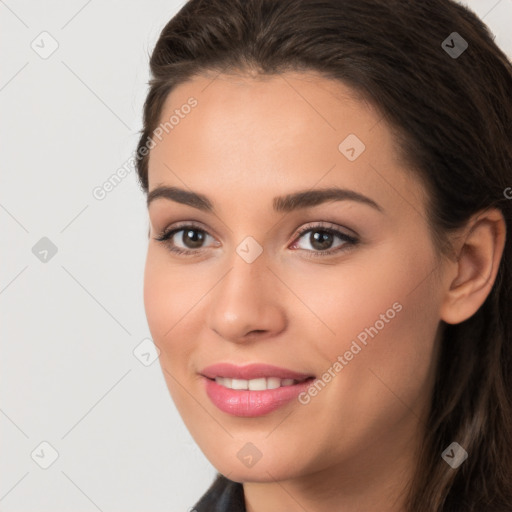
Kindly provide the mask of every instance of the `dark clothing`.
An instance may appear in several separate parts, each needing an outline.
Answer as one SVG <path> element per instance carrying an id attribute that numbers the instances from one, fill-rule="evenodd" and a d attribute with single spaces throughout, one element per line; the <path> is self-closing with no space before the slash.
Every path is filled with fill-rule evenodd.
<path id="1" fill-rule="evenodd" d="M 243 485 L 239 483 L 229 480 L 218 472 L 216 479 L 205 493 L 190 512 L 246 512 Z M 477 509 L 484 512 L 512 512 L 512 507 L 509 506 L 503 509 L 501 505 L 495 505 Z M 464 510 L 477 510 L 473 507 L 458 506 L 454 508 L 447 505 L 447 510 L 461 512 Z"/>
<path id="2" fill-rule="evenodd" d="M 219 473 L 216 479 L 205 493 L 196 504 L 191 512 L 246 512 L 243 488 L 241 483 L 234 482 L 228 479 Z"/>

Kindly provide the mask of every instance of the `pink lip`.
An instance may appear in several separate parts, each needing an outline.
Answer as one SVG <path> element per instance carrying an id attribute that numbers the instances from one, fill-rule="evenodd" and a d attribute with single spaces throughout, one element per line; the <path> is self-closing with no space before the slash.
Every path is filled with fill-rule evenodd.
<path id="1" fill-rule="evenodd" d="M 276 377 L 282 379 L 286 379 L 303 380 L 313 375 L 301 373 L 271 365 L 255 363 L 243 366 L 239 366 L 228 363 L 218 363 L 205 368 L 199 373 L 204 376 L 210 379 L 215 379 L 215 377 L 223 377 L 250 380 L 251 379 L 266 377 Z"/>
<path id="2" fill-rule="evenodd" d="M 241 367 L 227 363 L 221 363 L 204 368 L 201 373 L 204 378 L 206 394 L 215 406 L 225 413 L 241 417 L 255 417 L 267 414 L 288 403 L 295 398 L 311 384 L 311 375 L 300 373 L 270 365 L 262 364 L 252 364 Z M 293 385 L 263 391 L 243 390 L 233 390 L 225 387 L 215 382 L 215 377 L 224 377 L 248 380 L 265 377 L 275 377 L 283 379 L 306 380 Z"/>
<path id="3" fill-rule="evenodd" d="M 214 405 L 224 412 L 235 416 L 246 417 L 255 417 L 267 414 L 286 404 L 295 398 L 311 384 L 311 379 L 293 385 L 267 390 L 260 391 L 246 390 L 233 390 L 225 387 L 208 378 L 204 377 L 206 393 Z"/>

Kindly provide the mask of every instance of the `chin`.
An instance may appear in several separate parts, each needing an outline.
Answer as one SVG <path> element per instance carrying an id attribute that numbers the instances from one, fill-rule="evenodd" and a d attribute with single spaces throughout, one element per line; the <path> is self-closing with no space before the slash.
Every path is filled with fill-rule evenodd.
<path id="1" fill-rule="evenodd" d="M 291 454 L 289 458 L 281 456 L 274 451 L 271 456 L 267 457 L 262 454 L 260 459 L 248 460 L 244 463 L 244 455 L 249 452 L 243 448 L 234 450 L 233 456 L 226 457 L 226 450 L 223 451 L 223 456 L 210 458 L 205 451 L 205 455 L 218 472 L 235 482 L 259 482 L 261 483 L 286 480 L 299 477 L 305 472 L 305 468 L 297 465 L 297 453 Z"/>

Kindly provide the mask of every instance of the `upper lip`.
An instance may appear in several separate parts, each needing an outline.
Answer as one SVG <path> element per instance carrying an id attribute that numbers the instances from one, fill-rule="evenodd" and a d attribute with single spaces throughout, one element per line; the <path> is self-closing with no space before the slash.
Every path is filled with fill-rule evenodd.
<path id="1" fill-rule="evenodd" d="M 218 363 L 206 367 L 199 373 L 207 378 L 214 379 L 217 377 L 223 377 L 248 380 L 266 377 L 276 377 L 282 379 L 286 379 L 303 380 L 313 376 L 313 375 L 294 371 L 268 364 L 254 363 L 242 366 L 238 366 L 230 363 Z"/>

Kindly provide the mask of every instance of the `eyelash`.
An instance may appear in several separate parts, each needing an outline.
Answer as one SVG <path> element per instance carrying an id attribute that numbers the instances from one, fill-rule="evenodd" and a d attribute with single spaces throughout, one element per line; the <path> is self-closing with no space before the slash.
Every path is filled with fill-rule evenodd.
<path id="1" fill-rule="evenodd" d="M 339 238 L 345 242 L 336 248 L 323 251 L 319 251 L 299 249 L 311 254 L 307 257 L 316 257 L 329 256 L 347 250 L 352 246 L 358 245 L 359 239 L 348 235 L 330 226 L 325 226 L 321 224 L 313 225 L 301 229 L 296 235 L 293 244 L 302 237 L 305 233 L 318 231 L 330 234 Z M 170 239 L 177 233 L 188 230 L 198 231 L 210 236 L 207 231 L 195 224 L 191 222 L 176 226 L 171 229 L 162 231 L 158 236 L 154 238 L 156 241 L 164 243 L 171 252 L 187 257 L 193 257 L 205 249 L 198 249 L 191 249 L 187 250 L 174 246 L 170 244 Z"/>

